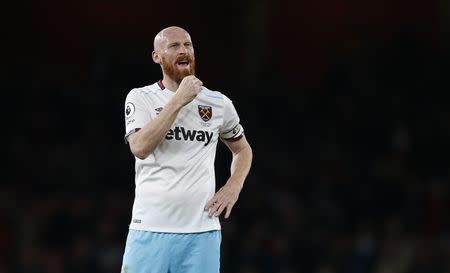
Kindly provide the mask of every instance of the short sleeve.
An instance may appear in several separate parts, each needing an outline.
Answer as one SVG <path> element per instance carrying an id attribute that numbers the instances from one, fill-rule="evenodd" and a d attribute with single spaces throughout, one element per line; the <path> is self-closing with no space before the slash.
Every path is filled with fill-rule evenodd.
<path id="1" fill-rule="evenodd" d="M 220 138 L 224 140 L 230 141 L 234 141 L 240 139 L 243 135 L 244 130 L 240 123 L 240 119 L 236 110 L 232 102 L 228 97 L 224 96 L 224 107 L 223 122 L 222 126 L 220 130 Z"/>
<path id="2" fill-rule="evenodd" d="M 149 112 L 148 107 L 145 107 L 145 101 L 141 98 L 139 93 L 132 90 L 127 96 L 125 102 L 124 114 L 125 120 L 125 142 L 127 143 L 128 136 L 137 131 L 143 127 L 151 120 L 151 116 Z"/>

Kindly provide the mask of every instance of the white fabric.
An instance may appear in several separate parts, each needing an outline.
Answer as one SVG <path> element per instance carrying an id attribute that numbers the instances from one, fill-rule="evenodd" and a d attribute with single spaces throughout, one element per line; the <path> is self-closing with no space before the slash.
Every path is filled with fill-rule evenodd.
<path id="1" fill-rule="evenodd" d="M 194 100 L 181 109 L 174 123 L 162 142 L 145 160 L 135 159 L 135 197 L 130 228 L 158 232 L 172 232 L 189 233 L 220 229 L 219 219 L 215 217 L 210 218 L 204 209 L 205 203 L 215 194 L 215 183 L 214 160 L 219 136 L 226 138 L 238 138 L 243 134 L 243 130 L 239 123 L 239 117 L 230 99 L 221 93 L 203 88 Z M 125 121 L 126 131 L 125 138 L 137 130 L 144 127 L 149 121 L 156 117 L 174 93 L 166 89 L 162 90 L 157 83 L 149 86 L 133 89 L 128 93 L 125 103 Z M 237 134 L 231 132 L 237 128 L 239 129 Z"/>

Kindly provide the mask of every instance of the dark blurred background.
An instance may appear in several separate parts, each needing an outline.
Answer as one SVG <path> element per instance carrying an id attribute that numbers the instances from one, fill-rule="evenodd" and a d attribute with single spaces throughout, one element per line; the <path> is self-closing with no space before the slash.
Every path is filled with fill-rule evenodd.
<path id="1" fill-rule="evenodd" d="M 154 35 L 164 27 L 177 24 L 190 32 L 196 49 L 198 75 L 209 89 L 222 91 L 234 101 L 254 152 L 254 164 L 231 218 L 223 221 L 222 273 L 450 273 L 450 231 L 449 170 L 450 136 L 449 57 L 450 3 L 445 0 L 412 1 L 402 0 L 324 0 L 172 1 L 125 1 L 115 0 L 69 1 L 43 0 L 39 1 L 8 1 L 2 5 L 2 88 L 4 112 L 4 146 L 6 153 L 0 192 L 0 273 L 106 273 L 119 272 L 134 194 L 134 160 L 124 140 L 124 97 L 133 88 L 151 84 L 161 78 L 160 68 L 150 58 Z M 218 186 L 227 178 L 230 155 L 221 143 L 216 161 Z"/>

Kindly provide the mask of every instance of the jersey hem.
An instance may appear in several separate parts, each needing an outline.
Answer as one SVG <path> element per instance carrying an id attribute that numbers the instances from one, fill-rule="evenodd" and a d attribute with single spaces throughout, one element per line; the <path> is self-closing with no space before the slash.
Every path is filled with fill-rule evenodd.
<path id="1" fill-rule="evenodd" d="M 170 228 L 150 227 L 146 227 L 138 226 L 130 223 L 129 228 L 131 230 L 136 230 L 153 232 L 170 233 L 197 233 L 210 231 L 217 230 L 221 230 L 221 226 L 214 226 L 205 228 L 195 229 L 174 228 Z"/>

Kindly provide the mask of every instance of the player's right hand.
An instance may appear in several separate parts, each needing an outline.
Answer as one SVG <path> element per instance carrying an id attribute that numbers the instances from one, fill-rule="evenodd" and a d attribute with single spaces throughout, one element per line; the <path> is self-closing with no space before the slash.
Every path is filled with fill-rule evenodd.
<path id="1" fill-rule="evenodd" d="M 198 78 L 193 75 L 189 75 L 189 76 L 184 77 L 179 86 L 176 92 L 176 96 L 178 97 L 180 101 L 183 106 L 187 104 L 193 100 L 201 90 L 202 88 L 203 83 Z"/>

